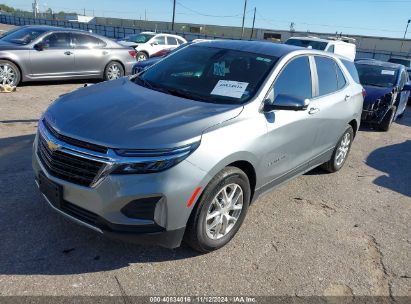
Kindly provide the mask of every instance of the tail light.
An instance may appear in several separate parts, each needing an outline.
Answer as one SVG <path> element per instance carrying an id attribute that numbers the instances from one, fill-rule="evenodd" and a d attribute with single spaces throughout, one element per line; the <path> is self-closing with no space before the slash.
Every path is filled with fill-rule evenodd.
<path id="1" fill-rule="evenodd" d="M 129 53 L 131 57 L 136 58 L 137 52 L 134 50 L 130 50 Z"/>

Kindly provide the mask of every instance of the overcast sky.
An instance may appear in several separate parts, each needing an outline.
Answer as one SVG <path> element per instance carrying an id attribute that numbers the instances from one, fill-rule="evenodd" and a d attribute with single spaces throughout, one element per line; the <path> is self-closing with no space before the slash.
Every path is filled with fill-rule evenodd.
<path id="1" fill-rule="evenodd" d="M 407 21 L 411 16 L 411 0 L 293 0 L 248 0 L 246 20 L 246 26 L 251 27 L 254 6 L 257 8 L 256 27 L 274 29 L 289 29 L 291 21 L 295 23 L 294 29 L 298 31 L 325 32 L 333 33 L 337 31 L 349 34 L 356 34 L 395 37 L 403 37 Z M 91 15 L 132 19 L 144 19 L 147 13 L 147 20 L 171 21 L 172 11 L 172 0 L 115 0 L 39 0 L 41 12 L 50 7 L 55 11 L 75 11 L 79 13 L 86 9 L 86 14 Z M 241 26 L 244 0 L 177 0 L 176 15 L 176 22 Z M 31 9 L 32 0 L 0 0 L 0 4 L 4 4 L 27 10 Z M 406 36 L 411 39 L 411 34 Z"/>

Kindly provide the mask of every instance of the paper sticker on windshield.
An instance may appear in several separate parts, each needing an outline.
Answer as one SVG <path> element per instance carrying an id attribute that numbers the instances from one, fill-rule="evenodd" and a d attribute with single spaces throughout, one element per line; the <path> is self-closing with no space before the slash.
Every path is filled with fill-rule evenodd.
<path id="1" fill-rule="evenodd" d="M 395 75 L 395 71 L 389 70 L 382 70 L 381 73 L 381 75 Z"/>
<path id="2" fill-rule="evenodd" d="M 217 95 L 235 98 L 241 98 L 245 91 L 249 83 L 225 80 L 219 80 L 217 84 L 211 93 L 213 95 Z"/>
<path id="3" fill-rule="evenodd" d="M 214 67 L 213 74 L 216 76 L 220 76 L 224 77 L 228 72 L 229 74 L 229 69 L 225 66 L 225 62 L 224 61 L 220 62 L 214 63 Z"/>

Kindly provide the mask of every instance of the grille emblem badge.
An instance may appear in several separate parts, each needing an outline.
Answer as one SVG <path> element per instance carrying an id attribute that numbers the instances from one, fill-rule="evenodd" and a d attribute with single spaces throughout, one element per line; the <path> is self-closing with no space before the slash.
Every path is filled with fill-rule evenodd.
<path id="1" fill-rule="evenodd" d="M 61 146 L 57 144 L 49 140 L 48 139 L 47 144 L 48 147 L 51 151 L 55 151 L 59 149 L 60 147 Z"/>

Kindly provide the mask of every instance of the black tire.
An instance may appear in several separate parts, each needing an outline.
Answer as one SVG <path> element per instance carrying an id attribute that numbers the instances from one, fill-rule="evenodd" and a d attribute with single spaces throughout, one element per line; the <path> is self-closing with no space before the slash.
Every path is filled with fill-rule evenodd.
<path id="1" fill-rule="evenodd" d="M 120 62 L 114 61 L 112 61 L 108 63 L 104 71 L 104 80 L 114 80 L 123 77 L 125 74 L 124 68 Z"/>
<path id="2" fill-rule="evenodd" d="M 241 170 L 235 167 L 226 167 L 215 176 L 210 182 L 202 194 L 194 210 L 193 210 L 188 222 L 184 238 L 185 243 L 195 250 L 204 253 L 206 253 L 220 248 L 227 244 L 234 236 L 240 228 L 245 217 L 249 206 L 251 193 L 249 180 L 246 174 Z M 213 200 L 224 187 L 234 183 L 241 187 L 243 194 L 243 203 L 241 212 L 238 216 L 237 220 L 230 231 L 219 239 L 212 239 L 207 235 L 206 228 L 206 217 Z"/>
<path id="3" fill-rule="evenodd" d="M 21 80 L 21 74 L 20 70 L 13 62 L 6 60 L 0 60 L 0 67 L 7 67 L 7 68 L 12 70 L 15 76 L 14 75 L 14 80 L 10 83 L 3 83 L 3 79 L 1 77 L 0 80 L 0 85 L 7 84 L 8 84 L 11 86 L 18 86 Z"/>
<path id="4" fill-rule="evenodd" d="M 348 157 L 351 147 L 354 136 L 354 132 L 352 126 L 348 125 L 343 134 L 338 141 L 331 158 L 328 162 L 324 163 L 321 167 L 325 170 L 332 173 L 339 171 L 344 165 Z M 341 163 L 339 157 L 340 147 L 341 147 L 343 142 L 346 138 L 346 136 L 349 136 L 349 140 L 348 149 L 342 161 Z"/>
<path id="5" fill-rule="evenodd" d="M 394 119 L 394 118 L 396 111 L 396 106 L 392 106 L 390 110 L 387 112 L 382 121 L 378 126 L 378 129 L 385 132 L 389 131 L 390 128 Z"/>
<path id="6" fill-rule="evenodd" d="M 142 51 L 138 51 L 137 54 L 136 58 L 138 62 L 139 61 L 143 61 L 148 59 L 149 57 L 149 56 L 146 52 Z"/>

